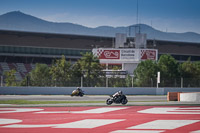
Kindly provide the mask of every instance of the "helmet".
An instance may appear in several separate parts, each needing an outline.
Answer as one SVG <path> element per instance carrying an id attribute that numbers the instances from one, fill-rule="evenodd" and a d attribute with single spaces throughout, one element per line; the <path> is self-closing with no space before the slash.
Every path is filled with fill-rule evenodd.
<path id="1" fill-rule="evenodd" d="M 122 94 L 122 91 L 120 89 L 119 94 Z"/>
<path id="2" fill-rule="evenodd" d="M 80 89 L 78 86 L 77 89 Z"/>

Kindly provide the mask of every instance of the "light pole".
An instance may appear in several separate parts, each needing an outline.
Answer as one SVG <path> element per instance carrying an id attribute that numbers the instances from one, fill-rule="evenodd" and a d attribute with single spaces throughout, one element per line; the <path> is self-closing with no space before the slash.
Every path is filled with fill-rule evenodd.
<path id="1" fill-rule="evenodd" d="M 158 72 L 157 75 L 157 89 L 159 87 L 160 79 L 160 72 Z"/>

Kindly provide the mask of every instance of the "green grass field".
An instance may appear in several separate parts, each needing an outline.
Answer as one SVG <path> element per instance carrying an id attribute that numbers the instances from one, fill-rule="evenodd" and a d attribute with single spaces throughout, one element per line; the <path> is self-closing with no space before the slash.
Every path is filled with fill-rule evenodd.
<path id="1" fill-rule="evenodd" d="M 23 100 L 2 100 L 1 99 L 0 104 L 53 104 L 68 103 L 104 103 L 104 101 L 37 101 Z"/>

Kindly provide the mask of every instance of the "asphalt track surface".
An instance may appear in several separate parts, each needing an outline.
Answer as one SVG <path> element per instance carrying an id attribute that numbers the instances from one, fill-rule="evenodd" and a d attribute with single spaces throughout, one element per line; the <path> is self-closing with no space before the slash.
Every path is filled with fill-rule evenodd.
<path id="1" fill-rule="evenodd" d="M 91 107 L 14 107 L 0 107 L 0 133 L 200 133 L 200 106 L 100 106 L 93 106 Z"/>
<path id="2" fill-rule="evenodd" d="M 1 95 L 0 98 L 0 100 L 26 100 L 43 101 L 104 101 L 110 97 L 107 95 L 86 95 L 82 97 L 76 97 L 78 96 L 72 97 L 68 95 Z M 167 96 L 165 95 L 155 96 L 157 95 L 138 95 L 140 96 L 134 95 L 130 96 L 128 95 L 127 97 L 129 101 L 160 101 L 167 100 Z"/>
<path id="3" fill-rule="evenodd" d="M 86 95 L 82 97 L 72 97 L 68 95 L 0 95 L 0 100 L 21 100 L 40 101 L 95 101 L 102 101 L 101 103 L 97 102 L 97 103 L 74 103 L 70 103 L 50 104 L 25 104 L 21 105 L 11 104 L 0 104 L 0 107 L 35 107 L 60 106 L 65 106 L 63 107 L 70 106 L 106 106 L 106 100 L 110 97 L 107 95 Z M 185 102 L 171 101 L 167 101 L 167 96 L 165 95 L 128 95 L 127 97 L 128 101 L 127 106 L 148 105 L 148 106 L 153 105 L 183 105 L 196 106 L 194 105 L 200 106 L 200 103 L 198 102 Z M 121 104 L 113 104 L 110 106 L 121 106 Z"/>

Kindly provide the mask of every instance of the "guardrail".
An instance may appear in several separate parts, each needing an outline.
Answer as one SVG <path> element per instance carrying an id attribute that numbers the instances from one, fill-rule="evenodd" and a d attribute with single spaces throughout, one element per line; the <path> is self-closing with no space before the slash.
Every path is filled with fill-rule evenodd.
<path id="1" fill-rule="evenodd" d="M 110 95 L 116 92 L 117 91 L 122 90 L 124 94 L 129 95 L 167 95 L 168 92 L 200 92 L 200 88 L 145 88 L 143 87 L 139 88 L 133 87 L 135 88 L 128 87 L 130 88 L 122 87 L 116 87 L 118 88 L 110 87 L 83 87 L 82 89 L 85 93 L 87 95 Z M 73 90 L 77 88 L 75 87 L 0 87 L 0 95 L 70 95 Z"/>

